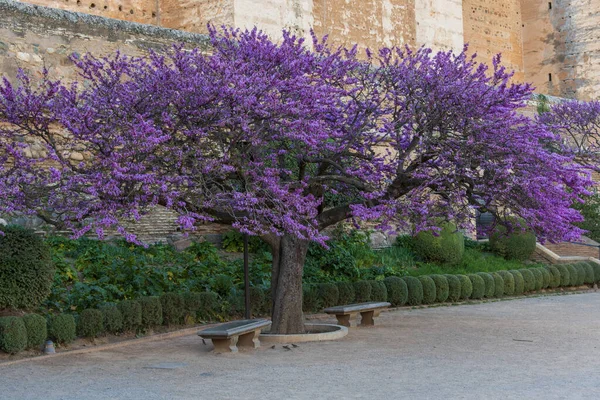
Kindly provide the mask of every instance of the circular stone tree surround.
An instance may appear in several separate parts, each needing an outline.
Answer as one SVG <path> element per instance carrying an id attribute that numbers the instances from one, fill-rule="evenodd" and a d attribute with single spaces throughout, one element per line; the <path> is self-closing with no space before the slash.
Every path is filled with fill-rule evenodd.
<path id="1" fill-rule="evenodd" d="M 271 334 L 267 332 L 261 333 L 260 338 L 261 342 L 268 343 L 293 343 L 310 342 L 336 340 L 346 336 L 348 333 L 348 328 L 343 326 L 332 324 L 320 324 L 306 323 L 305 326 L 307 333 L 301 334 Z"/>

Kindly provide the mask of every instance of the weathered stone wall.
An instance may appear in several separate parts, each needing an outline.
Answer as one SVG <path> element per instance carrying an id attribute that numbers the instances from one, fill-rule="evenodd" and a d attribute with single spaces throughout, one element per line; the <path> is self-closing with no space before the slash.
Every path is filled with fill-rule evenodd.
<path id="1" fill-rule="evenodd" d="M 225 25 L 230 26 L 234 25 L 234 0 L 155 0 L 159 5 L 159 12 L 156 24 L 163 27 L 182 30 L 199 33 L 207 33 L 207 24 L 210 23 L 218 27 Z M 254 8 L 262 11 L 262 8 Z"/>
<path id="2" fill-rule="evenodd" d="M 462 0 L 417 0 L 415 4 L 416 40 L 416 45 L 430 47 L 436 50 L 453 50 L 458 52 L 462 51 L 464 44 L 464 26 L 463 19 Z"/>

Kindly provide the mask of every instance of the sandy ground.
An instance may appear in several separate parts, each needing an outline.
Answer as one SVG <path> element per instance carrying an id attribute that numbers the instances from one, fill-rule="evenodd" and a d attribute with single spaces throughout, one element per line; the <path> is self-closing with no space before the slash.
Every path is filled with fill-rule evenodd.
<path id="1" fill-rule="evenodd" d="M 0 368 L 0 399 L 327 399 L 332 398 L 399 399 L 600 399 L 600 292 L 564 296 L 554 296 L 470 305 L 386 312 L 381 315 L 375 328 L 353 328 L 347 337 L 335 342 L 305 343 L 292 350 L 264 347 L 256 351 L 222 355 L 212 354 L 210 341 L 206 346 L 196 335 L 94 353 L 43 359 Z"/>

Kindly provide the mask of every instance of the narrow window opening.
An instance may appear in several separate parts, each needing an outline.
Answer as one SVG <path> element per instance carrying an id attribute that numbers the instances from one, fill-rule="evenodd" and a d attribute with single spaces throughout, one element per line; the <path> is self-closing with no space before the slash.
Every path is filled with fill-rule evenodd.
<path id="1" fill-rule="evenodd" d="M 118 7 L 119 12 L 120 11 L 122 11 L 122 7 L 120 4 Z"/>
<path id="2" fill-rule="evenodd" d="M 550 11 L 552 8 L 552 2 L 548 2 L 548 7 Z"/>
<path id="3" fill-rule="evenodd" d="M 95 8 L 95 3 L 91 3 L 90 6 L 91 9 Z"/>
<path id="4" fill-rule="evenodd" d="M 552 82 L 552 74 L 550 73 L 548 74 L 549 82 Z"/>

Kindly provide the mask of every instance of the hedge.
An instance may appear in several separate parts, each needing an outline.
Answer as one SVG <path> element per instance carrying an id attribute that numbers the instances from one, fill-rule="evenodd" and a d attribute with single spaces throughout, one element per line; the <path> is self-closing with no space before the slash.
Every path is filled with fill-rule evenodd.
<path id="1" fill-rule="evenodd" d="M 402 278 L 405 282 L 407 286 L 408 292 L 407 304 L 413 306 L 422 304 L 423 300 L 424 293 L 423 292 L 423 288 L 422 284 L 420 280 L 411 276 L 407 276 Z"/>
<path id="2" fill-rule="evenodd" d="M 320 302 L 320 306 L 323 308 L 331 307 L 337 305 L 339 300 L 339 291 L 337 285 L 333 283 L 323 283 L 318 285 L 318 293 Z"/>
<path id="3" fill-rule="evenodd" d="M 514 279 L 514 295 L 522 295 L 524 292 L 524 279 L 522 273 L 517 270 L 510 270 L 509 272 L 513 275 Z"/>
<path id="4" fill-rule="evenodd" d="M 592 261 L 588 261 L 589 265 L 591 265 L 594 271 L 594 279 L 595 283 L 599 283 L 600 281 L 600 264 Z"/>
<path id="5" fill-rule="evenodd" d="M 576 286 L 579 279 L 577 270 L 573 265 L 569 264 L 564 267 L 569 271 L 570 281 L 569 279 L 569 284 L 566 286 Z"/>
<path id="6" fill-rule="evenodd" d="M 519 271 L 523 277 L 524 287 L 523 291 L 525 292 L 529 292 L 535 290 L 535 278 L 532 272 L 528 269 L 519 269 Z"/>
<path id="7" fill-rule="evenodd" d="M 480 299 L 484 297 L 486 291 L 486 287 L 484 279 L 480 276 L 476 274 L 469 274 L 468 277 L 471 281 L 472 285 L 472 292 L 470 297 L 473 299 Z"/>
<path id="8" fill-rule="evenodd" d="M 355 302 L 355 295 L 354 286 L 349 282 L 337 282 L 336 284 L 338 288 L 339 297 L 338 304 L 344 305 L 351 304 Z M 389 292 L 389 286 L 388 288 L 388 294 Z"/>
<path id="9" fill-rule="evenodd" d="M 509 296 L 511 296 L 515 294 L 515 279 L 513 274 L 512 274 L 508 271 L 503 270 L 497 272 L 499 276 L 503 279 L 504 285 L 503 289 L 504 295 Z"/>
<path id="10" fill-rule="evenodd" d="M 530 270 L 534 277 L 534 290 L 537 291 L 541 290 L 544 286 L 544 276 L 542 272 L 539 268 L 532 268 Z"/>
<path id="11" fill-rule="evenodd" d="M 436 298 L 436 302 L 444 302 L 448 299 L 449 293 L 449 285 L 448 281 L 446 277 L 442 275 L 430 275 L 431 279 L 433 280 L 435 284 Z"/>
<path id="12" fill-rule="evenodd" d="M 198 294 L 201 301 L 201 305 L 200 309 L 196 313 L 197 319 L 202 320 L 210 320 L 215 317 L 221 306 L 218 299 L 218 295 L 214 292 L 200 292 Z M 271 306 L 269 304 L 271 297 L 270 293 L 270 289 L 265 291 L 265 306 L 270 313 Z"/>
<path id="13" fill-rule="evenodd" d="M 440 262 L 450 264 L 457 264 L 462 258 L 464 251 L 464 236 L 453 223 L 447 222 L 440 223 L 441 230 L 435 235 L 429 231 L 421 231 L 412 239 L 412 250 L 420 256 L 427 260 Z"/>
<path id="14" fill-rule="evenodd" d="M 0 350 L 10 354 L 15 354 L 25 349 L 28 343 L 28 336 L 25 324 L 22 318 L 14 316 L 7 316 L 5 317 L 0 317 Z"/>
<path id="15" fill-rule="evenodd" d="M 369 282 L 371 286 L 371 301 L 376 301 L 383 302 L 387 301 L 387 289 L 384 282 L 382 281 L 371 280 L 367 282 Z"/>
<path id="16" fill-rule="evenodd" d="M 499 224 L 489 238 L 489 246 L 493 252 L 507 259 L 520 260 L 526 260 L 534 253 L 536 246 L 536 238 L 534 234 L 528 231 L 507 233 L 507 229 Z"/>
<path id="17" fill-rule="evenodd" d="M 574 265 L 575 270 L 576 268 L 578 278 L 576 282 L 576 286 L 581 286 L 585 284 L 585 283 L 587 272 L 585 268 L 586 263 L 580 262 L 575 264 Z"/>
<path id="18" fill-rule="evenodd" d="M 548 287 L 551 288 L 557 288 L 561 286 L 561 273 L 559 269 L 555 266 L 550 265 L 550 266 L 543 267 L 550 273 L 550 282 Z"/>
<path id="19" fill-rule="evenodd" d="M 484 272 L 480 272 L 476 274 L 478 275 L 483 279 L 485 286 L 484 297 L 489 298 L 490 298 L 494 297 L 495 293 L 495 283 L 494 279 L 491 274 Z"/>
<path id="20" fill-rule="evenodd" d="M 318 290 L 315 285 L 307 284 L 303 286 L 303 308 L 302 306 L 304 312 L 314 312 L 318 311 L 319 307 L 319 301 Z M 370 285 L 366 284 L 369 288 L 370 290 Z"/>
<path id="21" fill-rule="evenodd" d="M 448 301 L 452 302 L 456 302 L 460 300 L 461 296 L 461 280 L 455 275 L 451 275 L 447 274 L 449 275 L 444 275 L 448 282 L 449 291 L 448 292 Z"/>
<path id="22" fill-rule="evenodd" d="M 122 316 L 122 328 L 124 332 L 131 331 L 135 331 L 141 326 L 142 320 L 142 314 L 141 307 L 139 302 L 134 300 L 126 300 L 119 302 L 117 306 Z"/>
<path id="23" fill-rule="evenodd" d="M 459 297 L 463 300 L 466 300 L 470 298 L 472 294 L 473 290 L 473 286 L 471 281 L 469 277 L 465 275 L 458 275 L 458 279 L 460 280 L 461 284 L 461 297 Z"/>
<path id="24" fill-rule="evenodd" d="M 107 305 L 101 308 L 101 310 L 103 317 L 104 330 L 108 333 L 115 334 L 121 332 L 123 328 L 123 318 L 121 313 L 119 309 L 116 305 Z"/>
<path id="25" fill-rule="evenodd" d="M 94 338 L 98 336 L 104 332 L 103 315 L 101 311 L 97 309 L 85 309 L 80 313 L 77 326 L 77 331 L 79 336 L 84 337 L 90 338 Z"/>
<path id="26" fill-rule="evenodd" d="M 496 272 L 490 273 L 491 276 L 494 281 L 494 293 L 493 297 L 502 297 L 504 294 L 504 281 L 501 275 Z"/>
<path id="27" fill-rule="evenodd" d="M 361 280 L 363 281 L 358 281 L 354 283 L 355 299 L 356 303 L 362 303 L 371 301 L 371 296 L 372 288 L 371 284 L 367 281 Z"/>
<path id="28" fill-rule="evenodd" d="M 552 279 L 552 275 L 549 270 L 543 267 L 540 267 L 536 269 L 542 274 L 542 278 L 543 282 L 542 285 L 542 289 L 546 289 L 550 287 L 550 284 Z"/>
<path id="29" fill-rule="evenodd" d="M 426 275 L 423 275 L 416 278 L 421 282 L 423 290 L 423 301 L 422 299 L 423 304 L 431 304 L 435 302 L 437 297 L 436 292 L 436 286 L 434 281 L 431 277 Z"/>
<path id="30" fill-rule="evenodd" d="M 67 314 L 60 314 L 49 318 L 48 323 L 48 336 L 57 343 L 62 344 L 67 344 L 72 342 L 76 337 L 76 324 L 73 315 Z"/>
<path id="31" fill-rule="evenodd" d="M 48 336 L 47 331 L 47 322 L 45 318 L 40 315 L 36 314 L 25 314 L 22 318 L 26 328 L 27 336 L 27 348 L 40 348 L 45 342 Z"/>
<path id="32" fill-rule="evenodd" d="M 146 329 L 161 325 L 163 321 L 162 305 L 159 297 L 155 296 L 147 296 L 139 299 L 141 310 L 141 326 Z M 193 317 L 195 318 L 195 312 L 198 306 L 199 300 L 195 294 L 189 293 L 184 294 L 184 302 L 185 308 L 188 313 L 193 313 Z"/>
<path id="33" fill-rule="evenodd" d="M 263 315 L 270 312 L 270 307 L 267 307 L 266 302 L 266 291 L 262 288 L 253 286 L 249 288 L 249 295 L 251 314 L 255 316 Z M 198 299 L 197 308 L 195 309 L 197 314 L 198 310 L 200 310 L 202 306 L 202 300 L 201 293 L 193 293 L 193 296 Z"/>
<path id="34" fill-rule="evenodd" d="M 408 297 L 408 289 L 405 281 L 399 277 L 394 276 L 390 276 L 385 278 L 383 282 L 386 285 L 388 297 L 388 301 L 394 306 L 401 306 L 407 303 Z M 347 302 L 340 302 L 340 304 L 350 304 Z"/>
<path id="35" fill-rule="evenodd" d="M 182 295 L 178 293 L 174 293 L 166 293 L 160 296 L 160 301 L 162 308 L 163 324 L 168 325 L 177 325 L 183 323 L 184 313 L 184 301 Z"/>
<path id="36" fill-rule="evenodd" d="M 585 276 L 584 283 L 587 284 L 594 284 L 595 282 L 595 274 L 594 269 L 590 262 L 585 262 L 583 263 L 583 267 L 585 270 Z"/>

